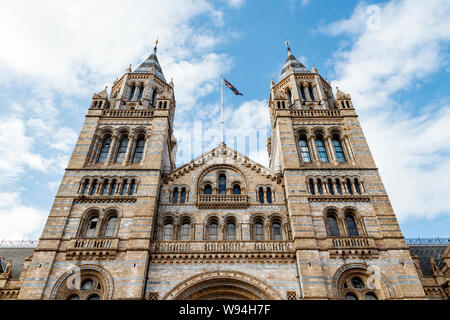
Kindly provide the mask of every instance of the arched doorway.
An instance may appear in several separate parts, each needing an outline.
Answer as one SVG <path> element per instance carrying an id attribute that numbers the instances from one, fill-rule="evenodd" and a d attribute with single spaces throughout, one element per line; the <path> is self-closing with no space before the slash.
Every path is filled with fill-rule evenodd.
<path id="1" fill-rule="evenodd" d="M 166 295 L 165 299 L 182 300 L 268 300 L 281 299 L 275 291 L 266 284 L 252 276 L 241 272 L 233 271 L 220 271 L 218 272 L 207 272 L 190 278 L 180 284 L 173 289 Z"/>

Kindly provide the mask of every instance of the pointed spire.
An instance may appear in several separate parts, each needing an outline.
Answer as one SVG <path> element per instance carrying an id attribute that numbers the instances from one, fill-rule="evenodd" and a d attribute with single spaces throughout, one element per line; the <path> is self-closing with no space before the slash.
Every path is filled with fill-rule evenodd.
<path id="1" fill-rule="evenodd" d="M 159 40 L 158 42 L 158 38 L 155 42 L 155 46 L 153 50 L 153 52 L 141 65 L 133 72 L 140 73 L 153 73 L 166 83 L 166 80 L 163 73 L 157 57 L 157 47 Z"/>
<path id="2" fill-rule="evenodd" d="M 280 76 L 279 81 L 283 79 L 287 76 L 292 73 L 310 73 L 310 71 L 292 54 L 289 41 L 286 41 L 286 43 L 288 51 L 288 55 L 287 57 Z"/>
<path id="3" fill-rule="evenodd" d="M 313 65 L 312 70 L 313 73 L 318 73 L 318 69 L 314 66 L 316 65 Z"/>

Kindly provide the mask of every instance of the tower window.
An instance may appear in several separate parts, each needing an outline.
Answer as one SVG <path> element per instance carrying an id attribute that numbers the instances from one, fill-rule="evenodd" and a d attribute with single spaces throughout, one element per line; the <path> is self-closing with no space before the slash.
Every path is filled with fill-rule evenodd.
<path id="1" fill-rule="evenodd" d="M 334 135 L 332 141 L 334 148 L 336 156 L 339 162 L 344 162 L 346 161 L 341 143 L 338 135 Z"/>
<path id="2" fill-rule="evenodd" d="M 88 222 L 85 234 L 85 237 L 90 238 L 94 237 L 97 228 L 98 220 L 98 215 L 95 215 L 91 217 Z"/>
<path id="3" fill-rule="evenodd" d="M 90 195 L 94 195 L 96 193 L 98 185 L 97 180 L 94 180 L 93 183 L 91 191 L 90 190 Z"/>
<path id="4" fill-rule="evenodd" d="M 173 192 L 173 194 L 172 203 L 175 204 L 178 202 L 178 188 L 175 188 Z"/>
<path id="5" fill-rule="evenodd" d="M 140 136 L 137 141 L 136 146 L 133 162 L 136 163 L 138 163 L 142 160 L 144 151 L 145 144 L 145 140 L 143 136 Z"/>
<path id="6" fill-rule="evenodd" d="M 128 137 L 126 136 L 120 140 L 120 142 L 116 159 L 116 162 L 121 163 L 119 162 L 123 162 L 127 150 L 128 142 Z"/>
<path id="7" fill-rule="evenodd" d="M 112 216 L 108 219 L 105 232 L 105 237 L 109 238 L 114 236 L 116 227 L 117 220 L 117 216 L 113 215 L 115 216 Z"/>
<path id="8" fill-rule="evenodd" d="M 163 240 L 167 241 L 172 240 L 173 234 L 173 224 L 171 222 L 167 222 L 164 226 L 163 235 Z"/>
<path id="9" fill-rule="evenodd" d="M 85 180 L 82 191 L 82 194 L 87 194 L 89 187 L 89 180 Z"/>
<path id="10" fill-rule="evenodd" d="M 151 103 L 154 107 L 155 106 L 157 94 L 157 88 L 154 88 L 152 95 L 152 99 Z"/>
<path id="11" fill-rule="evenodd" d="M 333 183 L 331 179 L 328 179 L 328 185 L 329 193 L 332 195 L 334 195 Z"/>
<path id="12" fill-rule="evenodd" d="M 259 201 L 260 203 L 264 203 L 264 191 L 262 187 L 260 187 L 258 193 L 259 197 Z"/>
<path id="13" fill-rule="evenodd" d="M 98 162 L 100 163 L 104 163 L 108 155 L 111 144 L 111 138 L 109 135 L 104 138 L 104 139 L 99 157 Z"/>
<path id="14" fill-rule="evenodd" d="M 211 222 L 209 225 L 209 240 L 218 240 L 218 226 L 217 222 Z"/>
<path id="15" fill-rule="evenodd" d="M 327 222 L 330 235 L 331 236 L 340 236 L 340 231 L 338 225 L 337 219 L 336 219 L 335 215 L 331 214 L 328 214 L 327 217 Z"/>
<path id="16" fill-rule="evenodd" d="M 143 95 L 144 90 L 144 86 L 142 84 L 139 89 L 138 100 L 141 100 Z"/>
<path id="17" fill-rule="evenodd" d="M 339 179 L 337 179 L 335 185 L 336 185 L 336 189 L 338 194 L 342 194 L 342 192 L 341 183 Z"/>
<path id="18" fill-rule="evenodd" d="M 301 135 L 299 141 L 300 151 L 303 162 L 311 162 L 311 159 L 309 150 L 307 142 L 307 139 L 305 135 Z"/>
<path id="19" fill-rule="evenodd" d="M 282 240 L 281 226 L 280 223 L 276 222 L 275 221 L 272 225 L 272 228 L 273 240 L 278 241 Z"/>
<path id="20" fill-rule="evenodd" d="M 132 180 L 131 181 L 130 189 L 129 191 L 129 195 L 133 195 L 135 191 L 136 185 L 136 183 L 134 179 Z"/>
<path id="21" fill-rule="evenodd" d="M 208 185 L 205 185 L 204 190 L 204 194 L 212 194 L 212 188 L 210 184 L 206 184 Z"/>
<path id="22" fill-rule="evenodd" d="M 185 241 L 189 240 L 190 236 L 190 224 L 187 222 L 186 222 L 182 224 L 181 229 L 181 240 Z"/>
<path id="23" fill-rule="evenodd" d="M 315 101 L 315 98 L 313 90 L 312 85 L 309 85 L 308 88 L 310 96 L 312 101 Z"/>
<path id="24" fill-rule="evenodd" d="M 272 193 L 270 187 L 268 187 L 266 192 L 267 198 L 267 203 L 271 204 L 272 202 Z"/>
<path id="25" fill-rule="evenodd" d="M 264 240 L 264 230 L 263 223 L 259 221 L 257 221 L 254 226 L 255 241 L 256 240 Z"/>
<path id="26" fill-rule="evenodd" d="M 315 195 L 315 190 L 314 183 L 313 179 L 309 179 L 309 188 L 312 195 Z"/>
<path id="27" fill-rule="evenodd" d="M 361 194 L 361 190 L 360 185 L 358 179 L 354 179 L 354 183 L 356 191 L 358 194 Z"/>
<path id="28" fill-rule="evenodd" d="M 134 83 L 131 88 L 130 97 L 129 95 L 129 100 L 132 100 L 134 96 L 136 89 L 136 87 Z"/>
<path id="29" fill-rule="evenodd" d="M 346 182 L 347 188 L 349 193 L 353 195 L 353 191 L 352 186 L 350 179 L 347 179 Z"/>
<path id="30" fill-rule="evenodd" d="M 288 88 L 286 91 L 286 93 L 288 97 L 289 106 L 293 105 L 292 104 L 292 97 L 291 90 Z"/>
<path id="31" fill-rule="evenodd" d="M 128 187 L 128 181 L 126 180 L 124 180 L 121 191 L 121 195 L 125 195 Z"/>
<path id="32" fill-rule="evenodd" d="M 219 177 L 219 194 L 226 194 L 226 178 L 225 174 L 220 174 Z"/>
<path id="33" fill-rule="evenodd" d="M 353 215 L 349 214 L 348 213 L 345 217 L 345 220 L 349 236 L 359 236 L 359 234 L 357 226 Z"/>
<path id="34" fill-rule="evenodd" d="M 102 191 L 101 190 L 101 195 L 106 195 L 109 183 L 107 179 L 106 179 L 103 184 Z"/>
<path id="35" fill-rule="evenodd" d="M 234 222 L 228 222 L 227 225 L 227 240 L 236 240 L 236 226 Z"/>
<path id="36" fill-rule="evenodd" d="M 322 195 L 323 193 L 323 188 L 321 179 L 318 179 L 317 181 L 317 185 L 318 193 Z"/>
<path id="37" fill-rule="evenodd" d="M 241 189 L 239 184 L 235 184 L 233 187 L 233 194 L 238 195 L 242 194 L 241 193 Z"/>
<path id="38" fill-rule="evenodd" d="M 113 180 L 111 186 L 110 192 L 109 195 L 113 195 L 115 194 L 117 185 L 116 180 Z"/>
<path id="39" fill-rule="evenodd" d="M 306 97 L 303 84 L 300 85 L 300 90 L 301 96 L 303 100 L 306 100 Z"/>
<path id="40" fill-rule="evenodd" d="M 186 189 L 184 188 L 181 189 L 180 203 L 183 204 L 185 203 L 186 199 Z"/>
<path id="41" fill-rule="evenodd" d="M 321 162 L 328 162 L 328 158 L 323 140 L 322 136 L 320 135 L 318 135 L 316 139 L 316 143 L 317 149 Z"/>

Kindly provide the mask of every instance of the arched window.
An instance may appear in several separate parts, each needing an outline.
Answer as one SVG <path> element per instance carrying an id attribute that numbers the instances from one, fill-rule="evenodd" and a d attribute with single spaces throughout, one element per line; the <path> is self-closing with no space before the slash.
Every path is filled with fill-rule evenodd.
<path id="1" fill-rule="evenodd" d="M 353 193 L 352 185 L 350 179 L 347 179 L 346 181 L 347 189 L 350 194 L 354 194 Z"/>
<path id="2" fill-rule="evenodd" d="M 209 240 L 218 240 L 218 226 L 217 222 L 211 222 L 209 225 L 208 229 L 209 235 Z"/>
<path id="3" fill-rule="evenodd" d="M 304 101 L 306 100 L 306 97 L 303 84 L 300 85 L 300 90 L 301 96 Z"/>
<path id="4" fill-rule="evenodd" d="M 315 101 L 315 98 L 313 90 L 312 85 L 309 85 L 308 88 L 310 96 L 312 101 Z"/>
<path id="5" fill-rule="evenodd" d="M 121 191 L 121 195 L 125 195 L 128 187 L 128 180 L 124 180 Z"/>
<path id="6" fill-rule="evenodd" d="M 155 106 L 157 94 L 157 88 L 154 88 L 152 95 L 152 99 L 151 103 L 154 107 Z"/>
<path id="7" fill-rule="evenodd" d="M 356 191 L 358 194 L 361 194 L 361 190 L 360 185 L 358 179 L 354 179 L 354 183 Z"/>
<path id="8" fill-rule="evenodd" d="M 323 193 L 323 188 L 321 179 L 318 179 L 317 181 L 317 185 L 318 193 L 322 195 Z"/>
<path id="9" fill-rule="evenodd" d="M 127 150 L 128 142 L 128 138 L 129 137 L 125 136 L 120 141 L 118 150 L 116 158 L 116 162 L 119 162 L 117 163 L 123 162 Z"/>
<path id="10" fill-rule="evenodd" d="M 182 241 L 186 241 L 190 239 L 190 223 L 188 222 L 184 222 L 181 227 L 181 231 L 180 238 Z"/>
<path id="11" fill-rule="evenodd" d="M 111 189 L 110 190 L 109 195 L 113 195 L 115 194 L 117 185 L 116 180 L 113 180 L 111 185 Z"/>
<path id="12" fill-rule="evenodd" d="M 242 194 L 241 193 L 241 189 L 239 184 L 234 184 L 233 189 L 233 194 L 238 195 Z"/>
<path id="13" fill-rule="evenodd" d="M 256 221 L 254 225 L 254 232 L 255 240 L 264 240 L 264 227 L 262 222 L 260 221 Z"/>
<path id="14" fill-rule="evenodd" d="M 274 222 L 272 225 L 272 230 L 273 240 L 278 241 L 282 240 L 282 237 L 281 226 L 279 222 Z"/>
<path id="15" fill-rule="evenodd" d="M 108 179 L 106 179 L 103 184 L 102 188 L 101 195 L 106 195 L 107 193 L 109 183 Z"/>
<path id="16" fill-rule="evenodd" d="M 342 194 L 342 192 L 341 183 L 339 179 L 337 179 L 335 184 L 336 188 L 338 194 Z"/>
<path id="17" fill-rule="evenodd" d="M 319 157 L 319 158 L 321 161 L 322 162 L 328 162 L 328 158 L 323 140 L 322 136 L 320 135 L 319 134 L 316 138 L 316 144 Z"/>
<path id="18" fill-rule="evenodd" d="M 286 92 L 288 99 L 289 106 L 293 105 L 292 104 L 292 97 L 291 90 L 288 88 L 286 91 Z"/>
<path id="19" fill-rule="evenodd" d="M 136 90 L 136 86 L 134 83 L 131 88 L 130 97 L 129 95 L 129 100 L 132 100 L 134 96 Z"/>
<path id="20" fill-rule="evenodd" d="M 82 194 L 85 194 L 83 195 L 87 194 L 89 187 L 89 180 L 86 179 L 83 185 L 82 190 Z"/>
<path id="21" fill-rule="evenodd" d="M 355 295 L 351 293 L 347 293 L 345 296 L 345 300 L 358 300 L 356 296 Z"/>
<path id="22" fill-rule="evenodd" d="M 331 179 L 328 179 L 328 185 L 329 193 L 332 195 L 334 195 L 333 183 Z"/>
<path id="23" fill-rule="evenodd" d="M 346 161 L 342 146 L 338 135 L 333 135 L 333 137 L 332 141 L 336 156 L 339 162 L 344 162 Z"/>
<path id="24" fill-rule="evenodd" d="M 96 193 L 98 185 L 97 180 L 93 180 L 93 184 L 90 192 L 90 195 L 94 195 Z"/>
<path id="25" fill-rule="evenodd" d="M 204 194 L 212 194 L 212 188 L 210 184 L 206 184 L 208 185 L 205 185 L 204 190 Z"/>
<path id="26" fill-rule="evenodd" d="M 178 188 L 175 188 L 173 192 L 173 194 L 172 203 L 175 204 L 178 202 Z"/>
<path id="27" fill-rule="evenodd" d="M 365 300 L 378 300 L 377 296 L 373 293 L 369 292 L 365 294 Z"/>
<path id="28" fill-rule="evenodd" d="M 133 162 L 135 163 L 139 163 L 142 160 L 144 151 L 145 143 L 145 139 L 143 136 L 139 136 L 139 138 L 137 139 Z"/>
<path id="29" fill-rule="evenodd" d="M 357 227 L 354 216 L 352 214 L 348 214 L 345 216 L 345 220 L 347 228 L 347 229 L 349 236 L 359 236 L 358 228 Z"/>
<path id="30" fill-rule="evenodd" d="M 236 240 L 236 227 L 235 223 L 231 221 L 227 223 L 227 229 L 226 227 L 227 233 L 227 240 L 232 240 L 230 241 Z"/>
<path id="31" fill-rule="evenodd" d="M 272 202 L 272 193 L 270 187 L 267 187 L 266 193 L 267 197 L 267 203 L 271 204 Z"/>
<path id="32" fill-rule="evenodd" d="M 330 236 L 340 236 L 340 232 L 337 220 L 335 215 L 333 214 L 328 214 L 327 217 L 327 221 L 329 233 Z"/>
<path id="33" fill-rule="evenodd" d="M 109 135 L 104 138 L 100 154 L 98 160 L 99 163 L 104 163 L 107 158 L 111 144 L 111 135 L 110 137 Z"/>
<path id="34" fill-rule="evenodd" d="M 226 178 L 225 174 L 220 174 L 219 177 L 219 184 L 218 182 L 219 188 L 219 194 L 226 194 Z"/>
<path id="35" fill-rule="evenodd" d="M 305 135 L 301 135 L 299 141 L 300 151 L 303 162 L 311 162 L 311 159 L 309 149 L 307 142 L 307 139 Z"/>
<path id="36" fill-rule="evenodd" d="M 87 224 L 85 234 L 84 236 L 87 238 L 91 238 L 95 236 L 96 231 L 98 223 L 98 215 L 96 214 L 97 215 L 92 215 L 89 219 Z"/>
<path id="37" fill-rule="evenodd" d="M 259 200 L 260 203 L 264 203 L 264 191 L 262 187 L 260 187 L 258 192 Z"/>
<path id="38" fill-rule="evenodd" d="M 163 240 L 168 241 L 172 240 L 173 238 L 173 226 L 172 222 L 166 222 L 164 226 L 163 235 Z"/>
<path id="39" fill-rule="evenodd" d="M 309 185 L 310 193 L 313 195 L 315 195 L 315 190 L 314 183 L 313 179 L 309 179 Z"/>
<path id="40" fill-rule="evenodd" d="M 185 203 L 186 199 L 186 190 L 187 189 L 183 188 L 181 190 L 180 202 L 181 204 Z"/>
<path id="41" fill-rule="evenodd" d="M 141 85 L 139 89 L 138 100 L 141 100 L 144 92 L 144 85 Z"/>
<path id="42" fill-rule="evenodd" d="M 110 238 L 114 236 L 116 228 L 117 220 L 117 216 L 115 215 L 113 215 L 108 218 L 105 232 L 105 236 L 106 238 Z"/>
<path id="43" fill-rule="evenodd" d="M 371 288 L 369 279 L 370 275 L 365 272 L 366 271 L 356 269 L 352 271 L 351 268 L 345 277 L 344 275 L 342 280 L 339 280 L 339 285 L 341 292 L 341 297 L 346 300 L 378 300 L 377 293 L 375 292 L 382 288 L 375 289 Z"/>
<path id="44" fill-rule="evenodd" d="M 129 195 L 133 195 L 135 191 L 136 185 L 136 183 L 134 179 L 132 180 L 131 181 L 130 189 L 129 191 Z"/>

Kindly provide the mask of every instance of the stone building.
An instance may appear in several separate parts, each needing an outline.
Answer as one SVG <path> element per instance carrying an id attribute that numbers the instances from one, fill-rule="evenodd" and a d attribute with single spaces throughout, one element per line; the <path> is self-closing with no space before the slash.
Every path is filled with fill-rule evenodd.
<path id="1" fill-rule="evenodd" d="M 172 131 L 176 106 L 173 81 L 167 83 L 155 51 L 134 72 L 130 67 L 112 86 L 110 94 L 105 89 L 94 96 L 39 242 L 31 257 L 24 260 L 24 267 L 18 278 L 11 277 L 11 262 L 4 265 L 2 298 L 27 299 L 385 299 L 425 299 L 428 287 L 447 285 L 439 294 L 448 296 L 448 249 L 441 268 L 435 262 L 432 272 L 440 272 L 439 280 L 422 285 L 420 270 L 404 239 L 358 120 L 350 95 L 337 90 L 336 94 L 314 66 L 310 72 L 288 49 L 288 56 L 277 83 L 271 82 L 268 110 L 271 120 L 271 134 L 268 145 L 270 164 L 266 167 L 231 149 L 224 142 L 181 167 L 175 167 L 177 143 Z"/>

